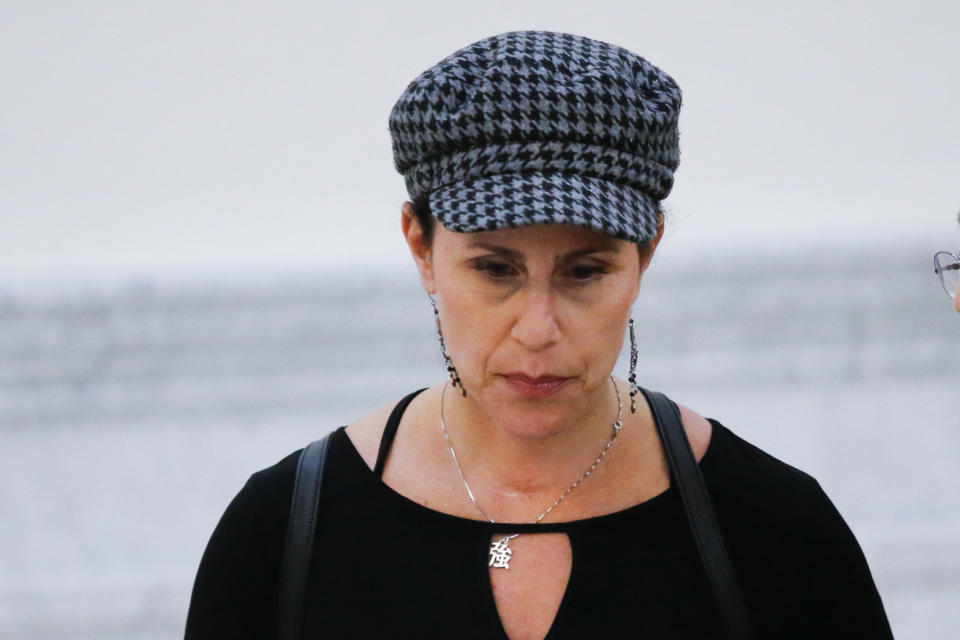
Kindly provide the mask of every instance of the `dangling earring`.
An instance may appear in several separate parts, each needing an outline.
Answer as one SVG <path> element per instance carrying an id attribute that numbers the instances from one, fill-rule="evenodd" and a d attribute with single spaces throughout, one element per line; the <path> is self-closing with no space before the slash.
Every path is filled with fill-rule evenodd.
<path id="1" fill-rule="evenodd" d="M 630 316 L 629 323 L 629 332 L 631 352 L 630 355 L 630 364 L 629 377 L 630 387 L 631 413 L 636 413 L 636 397 L 639 391 L 636 382 L 636 366 L 638 357 L 638 353 L 636 343 L 634 327 L 634 320 Z"/>
<path id="2" fill-rule="evenodd" d="M 436 327 L 442 355 L 445 361 L 447 370 L 454 388 L 459 388 L 463 397 L 466 397 L 467 393 L 461 381 L 458 373 L 447 353 L 440 323 L 439 312 L 435 299 L 428 293 L 428 297 L 432 305 L 436 323 Z"/>

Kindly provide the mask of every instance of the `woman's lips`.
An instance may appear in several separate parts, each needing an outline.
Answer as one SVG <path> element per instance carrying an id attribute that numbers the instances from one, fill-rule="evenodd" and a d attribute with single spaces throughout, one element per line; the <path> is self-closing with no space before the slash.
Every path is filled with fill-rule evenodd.
<path id="1" fill-rule="evenodd" d="M 550 376 L 544 376 L 536 378 L 531 378 L 521 374 L 504 374 L 504 378 L 510 387 L 524 397 L 533 398 L 545 398 L 556 394 L 570 378 Z"/>

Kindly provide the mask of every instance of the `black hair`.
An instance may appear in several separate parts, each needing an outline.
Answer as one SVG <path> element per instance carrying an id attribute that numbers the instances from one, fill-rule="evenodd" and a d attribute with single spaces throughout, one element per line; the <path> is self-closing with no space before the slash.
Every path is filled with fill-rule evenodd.
<path id="1" fill-rule="evenodd" d="M 412 207 L 421 229 L 424 242 L 427 247 L 432 247 L 435 231 L 436 221 L 432 214 L 427 197 L 425 196 L 412 202 Z"/>

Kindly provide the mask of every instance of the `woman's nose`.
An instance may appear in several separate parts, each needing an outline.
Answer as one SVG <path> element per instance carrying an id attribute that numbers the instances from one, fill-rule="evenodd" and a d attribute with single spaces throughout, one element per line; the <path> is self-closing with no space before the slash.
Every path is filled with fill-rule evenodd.
<path id="1" fill-rule="evenodd" d="M 562 335 L 557 319 L 554 307 L 555 302 L 552 294 L 548 291 L 530 291 L 525 294 L 521 302 L 521 306 L 511 332 L 511 336 L 526 347 L 532 350 L 541 350 L 559 341 Z"/>

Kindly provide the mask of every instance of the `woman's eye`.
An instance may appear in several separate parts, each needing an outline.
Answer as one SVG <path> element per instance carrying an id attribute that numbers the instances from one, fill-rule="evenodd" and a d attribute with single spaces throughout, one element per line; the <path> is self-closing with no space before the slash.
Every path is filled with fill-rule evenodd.
<path id="1" fill-rule="evenodd" d="M 600 266 L 587 266 L 585 265 L 573 267 L 570 271 L 572 278 L 579 281 L 590 281 L 596 279 L 597 276 L 607 273 L 606 267 Z"/>
<path id="2" fill-rule="evenodd" d="M 494 279 L 504 279 L 515 275 L 515 271 L 511 265 L 501 262 L 483 261 L 479 261 L 474 264 L 474 269 Z"/>

